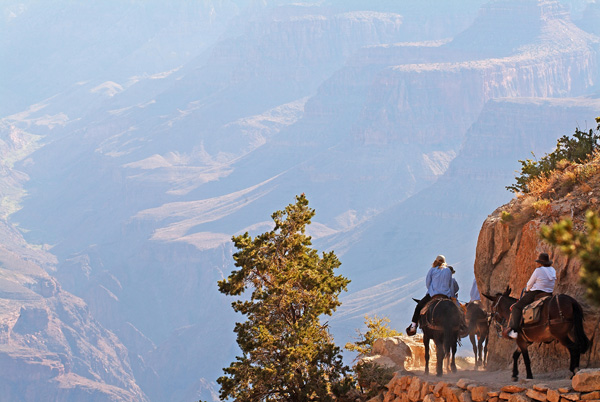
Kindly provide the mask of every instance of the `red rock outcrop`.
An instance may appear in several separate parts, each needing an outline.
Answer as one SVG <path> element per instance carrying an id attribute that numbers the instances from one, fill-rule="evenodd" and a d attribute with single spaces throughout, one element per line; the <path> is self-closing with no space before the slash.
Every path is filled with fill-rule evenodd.
<path id="1" fill-rule="evenodd" d="M 499 382 L 481 378 L 477 379 L 461 378 L 456 381 L 456 379 L 437 380 L 432 382 L 430 377 L 422 377 L 414 375 L 408 375 L 398 372 L 386 386 L 384 391 L 367 402 L 530 402 L 537 401 L 541 402 L 594 401 L 600 399 L 600 372 L 596 370 L 583 370 L 571 380 L 554 380 L 547 383 L 521 383 L 517 385 L 503 385 Z"/>
<path id="2" fill-rule="evenodd" d="M 597 339 L 600 320 L 599 309 L 588 302 L 585 297 L 585 289 L 579 282 L 579 271 L 581 264 L 577 258 L 568 258 L 557 249 L 546 243 L 540 237 L 540 229 L 545 225 L 550 225 L 562 218 L 569 218 L 573 220 L 576 228 L 581 231 L 585 212 L 589 209 L 598 209 L 598 196 L 600 192 L 598 166 L 594 165 L 595 175 L 585 180 L 576 180 L 568 185 L 564 176 L 579 167 L 573 166 L 551 179 L 542 193 L 519 196 L 495 211 L 484 221 L 478 240 L 474 270 L 479 290 L 483 294 L 494 295 L 505 291 L 508 286 L 512 289 L 511 296 L 518 298 L 536 266 L 535 260 L 542 251 L 549 254 L 558 275 L 554 293 L 565 293 L 575 298 L 583 307 L 585 316 L 584 327 L 588 338 Z M 529 349 L 534 373 L 568 368 L 569 356 L 567 349 L 556 342 L 548 344 L 535 345 Z M 515 347 L 513 342 L 497 337 L 492 328 L 489 351 L 489 368 L 506 368 L 512 366 L 512 353 Z M 581 368 L 596 367 L 600 364 L 600 345 L 593 341 L 591 348 L 581 359 Z M 489 312 L 490 303 L 485 300 Z M 545 202 L 535 204 L 541 200 Z"/>

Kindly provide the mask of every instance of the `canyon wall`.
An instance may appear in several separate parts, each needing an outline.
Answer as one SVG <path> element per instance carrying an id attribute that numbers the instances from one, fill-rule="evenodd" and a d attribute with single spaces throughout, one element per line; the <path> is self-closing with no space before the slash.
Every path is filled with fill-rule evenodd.
<path id="1" fill-rule="evenodd" d="M 582 230 L 585 212 L 589 209 L 598 210 L 600 192 L 596 178 L 580 183 L 569 193 L 560 197 L 553 197 L 548 207 L 537 209 L 533 206 L 535 201 L 548 197 L 522 196 L 499 208 L 488 217 L 483 224 L 478 239 L 474 270 L 480 292 L 493 296 L 511 287 L 511 296 L 518 298 L 536 266 L 535 260 L 542 251 L 549 254 L 557 274 L 557 278 L 554 293 L 564 293 L 573 297 L 582 305 L 585 317 L 584 326 L 588 338 L 597 340 L 600 318 L 600 310 L 585 298 L 585 289 L 579 282 L 580 261 L 577 257 L 569 258 L 553 247 L 541 240 L 540 231 L 542 226 L 551 224 L 562 218 L 573 219 L 577 230 Z M 568 351 L 556 341 L 548 344 L 536 344 L 529 348 L 533 371 L 546 372 L 568 367 L 569 357 Z M 493 324 L 491 328 L 489 368 L 506 368 L 512 365 L 512 352 L 515 348 L 514 342 L 497 337 Z M 581 359 L 581 368 L 598 367 L 600 363 L 600 343 L 593 341 L 590 349 Z M 558 191 L 557 187 L 551 187 L 551 192 Z M 485 303 L 490 310 L 490 302 L 486 299 Z M 506 219 L 506 214 L 510 214 L 512 220 Z"/>

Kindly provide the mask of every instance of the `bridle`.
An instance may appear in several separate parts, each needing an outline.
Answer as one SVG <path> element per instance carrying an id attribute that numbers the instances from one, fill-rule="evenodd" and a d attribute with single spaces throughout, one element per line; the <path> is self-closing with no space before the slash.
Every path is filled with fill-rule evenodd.
<path id="1" fill-rule="evenodd" d="M 498 309 L 500 302 L 500 301 L 504 295 L 500 294 L 502 295 L 499 295 L 494 303 L 491 308 L 491 318 L 494 322 L 494 327 L 499 336 L 502 332 L 503 327 L 507 324 L 507 319 L 503 317 L 499 314 Z"/>

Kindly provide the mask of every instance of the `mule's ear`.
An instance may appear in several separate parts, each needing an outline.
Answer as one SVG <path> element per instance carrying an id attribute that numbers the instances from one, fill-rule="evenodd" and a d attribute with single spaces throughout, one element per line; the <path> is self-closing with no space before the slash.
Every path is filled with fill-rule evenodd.
<path id="1" fill-rule="evenodd" d="M 421 300 L 413 298 L 413 300 L 417 303 L 421 302 L 419 301 Z"/>
<path id="2" fill-rule="evenodd" d="M 511 292 L 511 289 L 508 285 L 507 288 L 503 295 L 505 296 L 509 296 Z"/>
<path id="3" fill-rule="evenodd" d="M 496 297 L 493 297 L 488 295 L 484 293 L 482 293 L 483 296 L 492 301 L 495 301 L 496 299 Z"/>

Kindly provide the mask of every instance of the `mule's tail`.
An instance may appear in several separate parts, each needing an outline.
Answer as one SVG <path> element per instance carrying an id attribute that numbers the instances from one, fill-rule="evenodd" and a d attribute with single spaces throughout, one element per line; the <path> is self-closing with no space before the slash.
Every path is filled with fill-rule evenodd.
<path id="1" fill-rule="evenodd" d="M 581 354 L 587 353 L 586 352 L 590 346 L 590 342 L 584 331 L 583 324 L 583 311 L 579 303 L 574 300 L 572 305 L 573 311 L 574 328 L 575 336 L 575 342 L 577 345 Z"/>
<path id="2" fill-rule="evenodd" d="M 450 320 L 450 322 L 447 321 L 444 326 L 444 339 L 443 337 L 444 356 L 446 357 L 450 356 L 451 351 L 453 347 L 457 343 L 458 339 L 458 323 L 455 323 L 454 320 Z"/>

